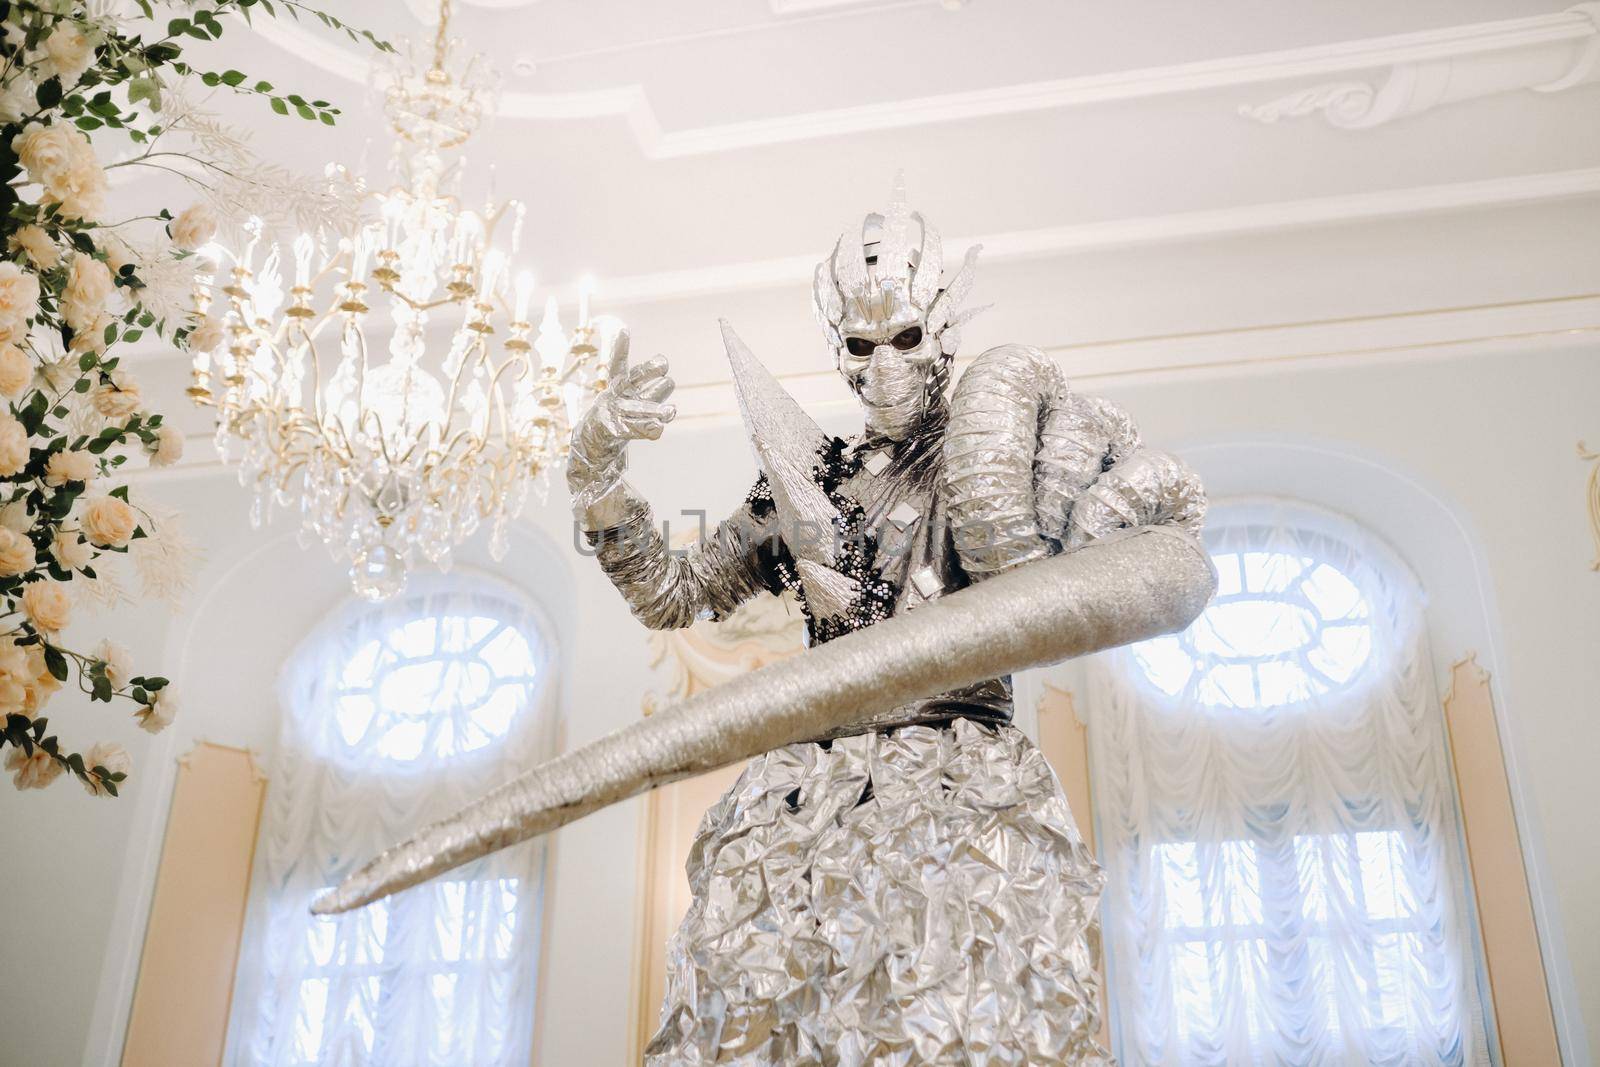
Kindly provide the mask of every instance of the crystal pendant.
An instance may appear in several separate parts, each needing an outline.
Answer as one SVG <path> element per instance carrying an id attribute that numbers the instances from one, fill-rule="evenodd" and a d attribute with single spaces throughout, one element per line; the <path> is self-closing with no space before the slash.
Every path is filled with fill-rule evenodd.
<path id="1" fill-rule="evenodd" d="M 368 601 L 377 602 L 388 599 L 401 591 L 406 583 L 406 569 L 401 555 L 387 545 L 380 543 L 364 548 L 355 554 L 350 571 L 351 585 L 357 594 Z"/>

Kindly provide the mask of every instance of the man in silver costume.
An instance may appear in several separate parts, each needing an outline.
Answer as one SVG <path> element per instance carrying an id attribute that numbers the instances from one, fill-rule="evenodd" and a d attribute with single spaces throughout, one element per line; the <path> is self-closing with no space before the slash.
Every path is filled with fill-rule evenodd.
<path id="1" fill-rule="evenodd" d="M 1012 725 L 1011 680 L 1002 676 L 915 702 L 757 757 L 701 822 L 687 865 L 694 901 L 670 948 L 668 986 L 659 1030 L 646 1051 L 650 1065 L 746 1064 L 1111 1064 L 1100 1044 L 1094 924 L 1102 874 L 1080 836 L 1056 778 L 1032 743 Z M 610 387 L 576 427 L 568 476 L 577 518 L 606 572 L 642 623 L 668 629 L 727 614 L 761 592 L 795 591 L 814 645 L 906 612 L 1000 571 L 1134 527 L 1165 524 L 1197 533 L 1205 503 L 1198 481 L 1177 459 L 1142 448 L 1130 419 L 1113 404 L 1072 393 L 1039 350 L 1006 345 L 980 355 L 951 394 L 951 372 L 978 250 L 943 284 L 940 238 L 897 189 L 888 208 L 846 231 L 815 275 L 815 308 L 838 369 L 863 408 L 864 431 L 845 441 L 822 434 L 726 328 L 734 378 L 762 474 L 739 509 L 686 553 L 668 550 L 647 504 L 622 480 L 628 442 L 659 437 L 674 414 L 664 359 L 627 369 L 623 337 Z"/>

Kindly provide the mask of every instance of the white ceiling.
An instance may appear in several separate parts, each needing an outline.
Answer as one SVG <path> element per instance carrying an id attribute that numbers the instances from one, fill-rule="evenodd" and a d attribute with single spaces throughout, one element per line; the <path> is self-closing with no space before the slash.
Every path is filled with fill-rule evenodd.
<path id="1" fill-rule="evenodd" d="M 848 219 L 878 205 L 895 170 L 905 169 L 914 201 L 950 236 L 986 238 L 999 254 L 1030 254 L 1336 218 L 1408 213 L 1413 202 L 1467 206 L 1600 192 L 1600 86 L 1539 94 L 1522 87 L 1563 72 L 1596 40 L 1593 21 L 1529 0 L 1252 0 L 1117 0 L 972 0 L 951 10 L 936 0 L 879 3 L 830 0 L 458 0 L 454 28 L 504 71 L 501 117 L 469 147 L 481 175 L 493 164 L 498 192 L 525 199 L 539 278 L 559 285 L 593 270 L 616 300 L 662 298 L 799 276 Z M 316 170 L 328 159 L 380 161 L 387 146 L 367 79 L 368 52 L 319 26 L 278 21 L 257 37 L 231 33 L 208 60 L 344 106 L 337 130 L 271 117 L 259 101 L 218 97 L 218 107 L 251 120 L 265 154 Z M 1334 128 L 1319 113 L 1264 124 L 1239 112 L 1328 82 L 1384 84 L 1394 66 L 1436 57 L 1451 84 L 1491 83 L 1510 70 L 1511 89 L 1409 115 L 1364 131 Z M 350 0 L 338 14 L 396 39 L 430 32 L 412 11 L 427 1 Z"/>

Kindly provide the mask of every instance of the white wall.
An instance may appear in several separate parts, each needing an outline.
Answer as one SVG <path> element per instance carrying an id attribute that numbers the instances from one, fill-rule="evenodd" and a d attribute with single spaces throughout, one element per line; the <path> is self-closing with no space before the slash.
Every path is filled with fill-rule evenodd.
<path id="1" fill-rule="evenodd" d="M 975 347 L 1008 338 L 1046 345 L 1138 416 L 1148 440 L 1191 457 L 1215 493 L 1286 492 L 1349 513 L 1388 539 L 1427 584 L 1438 669 L 1471 651 L 1493 675 L 1525 826 L 1531 831 L 1537 895 L 1574 1064 L 1588 1063 L 1582 1033 L 1600 1034 L 1600 854 L 1589 846 L 1588 815 L 1600 802 L 1592 754 L 1600 750 L 1600 575 L 1592 574 L 1577 439 L 1600 440 L 1600 332 L 1553 334 L 1407 344 L 1411 310 L 1532 301 L 1600 291 L 1600 255 L 1589 233 L 1600 212 L 1583 202 L 1355 229 L 1312 230 L 1198 245 L 1004 264 L 985 274 L 976 299 L 1000 305 L 970 332 Z M 41 794 L 0 790 L 0 900 L 31 909 L 0 941 L 0 1032 L 18 1063 L 111 1063 L 125 1013 L 174 757 L 199 737 L 269 751 L 276 735 L 272 681 L 284 653 L 343 592 L 343 576 L 320 550 L 299 551 L 287 523 L 252 532 L 243 494 L 223 472 L 205 466 L 141 480 L 142 490 L 180 508 L 209 555 L 187 614 L 177 621 L 152 605 L 77 625 L 84 645 L 108 631 L 182 686 L 187 708 L 171 731 L 151 739 L 114 714 L 61 693 L 50 711 L 65 735 L 126 743 L 136 771 L 120 801 L 94 800 L 67 782 Z M 625 309 L 641 353 L 672 352 L 690 412 L 661 442 L 635 449 L 631 477 L 669 515 L 684 507 L 726 512 L 747 489 L 754 471 L 723 385 L 713 315 L 725 313 L 837 432 L 855 425 L 808 322 L 807 293 L 800 287 Z M 540 1063 L 622 1063 L 629 998 L 637 803 L 591 816 L 556 836 L 542 968 Z M 577 745 L 636 718 L 650 676 L 645 638 L 591 562 L 572 551 L 559 486 L 547 510 L 533 510 L 503 571 L 542 602 L 557 622 L 565 660 L 564 742 Z M 1121 339 L 1223 330 L 1222 352 L 1198 370 L 1167 370 L 1150 342 L 1108 344 Z M 1229 364 L 1229 346 L 1255 353 L 1266 324 L 1288 324 L 1282 345 L 1322 357 Z M 1334 327 L 1305 322 L 1375 316 L 1358 330 L 1373 343 L 1311 344 Z M 1192 354 L 1195 339 L 1157 344 Z"/>

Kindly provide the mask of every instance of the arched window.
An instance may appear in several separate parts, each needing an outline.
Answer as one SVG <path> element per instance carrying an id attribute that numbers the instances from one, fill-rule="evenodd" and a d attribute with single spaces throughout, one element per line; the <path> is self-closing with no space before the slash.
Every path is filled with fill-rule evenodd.
<path id="1" fill-rule="evenodd" d="M 538 614 L 522 594 L 497 580 L 460 573 L 414 581 L 406 594 L 384 604 L 350 601 L 305 639 L 285 666 L 281 686 L 284 720 L 263 823 L 229 1041 L 228 1063 L 256 1065 L 525 1064 L 530 1062 L 543 850 L 533 841 L 342 917 L 313 917 L 306 911 L 310 899 L 370 856 L 549 754 L 554 657 Z"/>
<path id="2" fill-rule="evenodd" d="M 1407 570 L 1377 539 L 1341 517 L 1287 501 L 1243 501 L 1214 507 L 1205 538 L 1220 579 L 1217 598 L 1188 630 L 1100 657 L 1091 672 L 1091 759 L 1102 850 L 1109 877 L 1104 913 L 1110 984 L 1125 1061 L 1192 1065 L 1361 1063 L 1474 1064 L 1489 1063 L 1482 1007 L 1486 1002 L 1445 735 L 1424 634 L 1422 594 Z"/>

